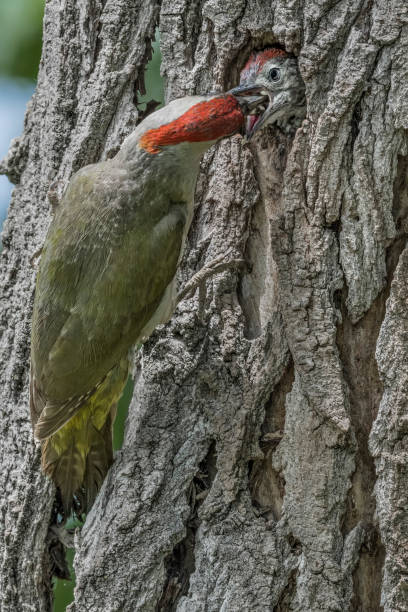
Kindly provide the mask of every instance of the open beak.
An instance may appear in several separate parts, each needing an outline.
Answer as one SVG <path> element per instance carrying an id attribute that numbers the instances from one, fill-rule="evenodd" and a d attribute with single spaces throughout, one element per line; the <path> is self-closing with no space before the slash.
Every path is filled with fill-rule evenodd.
<path id="1" fill-rule="evenodd" d="M 235 96 L 242 106 L 244 112 L 247 116 L 246 129 L 246 136 L 249 141 L 257 131 L 263 127 L 266 123 L 270 121 L 274 114 L 279 115 L 279 111 L 288 103 L 287 97 L 281 94 L 276 97 L 271 91 L 259 86 L 245 84 L 229 90 L 229 93 Z"/>

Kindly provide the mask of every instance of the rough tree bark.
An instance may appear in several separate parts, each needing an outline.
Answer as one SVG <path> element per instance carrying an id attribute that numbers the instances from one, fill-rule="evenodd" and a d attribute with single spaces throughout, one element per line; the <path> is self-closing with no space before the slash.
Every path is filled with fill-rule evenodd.
<path id="1" fill-rule="evenodd" d="M 1 170 L 17 184 L 3 238 L 1 318 L 1 399 L 0 610 L 50 610 L 50 590 L 47 533 L 55 489 L 40 473 L 38 448 L 33 443 L 27 408 L 29 327 L 35 271 L 30 260 L 42 244 L 51 213 L 46 192 L 61 191 L 72 173 L 82 165 L 112 155 L 138 118 L 135 96 L 155 28 L 159 24 L 168 98 L 233 86 L 250 49 L 277 43 L 297 54 L 307 91 L 308 116 L 295 135 L 271 128 L 248 147 L 239 136 L 221 142 L 205 158 L 197 188 L 197 213 L 179 276 L 182 284 L 206 262 L 225 252 L 248 261 L 247 271 L 225 272 L 211 280 L 206 296 L 183 300 L 169 325 L 153 334 L 135 367 L 136 384 L 123 445 L 76 543 L 77 586 L 71 611 L 263 611 L 408 610 L 408 253 L 405 246 L 408 229 L 408 68 L 408 6 L 403 0 L 91 0 L 47 0 L 44 27 L 44 47 L 37 89 L 27 113 L 24 135 L 13 144 Z"/>

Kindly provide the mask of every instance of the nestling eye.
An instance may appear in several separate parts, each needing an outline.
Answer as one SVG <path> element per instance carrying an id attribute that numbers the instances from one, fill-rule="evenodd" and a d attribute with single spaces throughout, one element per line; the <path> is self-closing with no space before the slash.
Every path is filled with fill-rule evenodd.
<path id="1" fill-rule="evenodd" d="M 280 80 L 280 69 L 276 68 L 272 68 L 269 72 L 269 74 L 268 76 L 270 80 L 276 82 Z"/>

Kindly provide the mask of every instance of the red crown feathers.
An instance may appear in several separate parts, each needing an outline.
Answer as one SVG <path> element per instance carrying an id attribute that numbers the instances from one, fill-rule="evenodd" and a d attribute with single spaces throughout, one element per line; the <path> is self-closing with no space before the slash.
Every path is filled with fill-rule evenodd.
<path id="1" fill-rule="evenodd" d="M 266 62 L 275 57 L 287 57 L 288 53 L 282 49 L 276 48 L 271 48 L 261 51 L 257 52 L 253 52 L 242 70 L 240 74 L 240 82 L 243 83 L 253 80 Z"/>

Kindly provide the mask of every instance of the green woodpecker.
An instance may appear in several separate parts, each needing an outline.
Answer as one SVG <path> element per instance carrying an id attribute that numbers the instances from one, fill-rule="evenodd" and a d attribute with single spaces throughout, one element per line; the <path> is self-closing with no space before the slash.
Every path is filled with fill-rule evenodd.
<path id="1" fill-rule="evenodd" d="M 257 86 L 255 78 L 253 85 L 246 84 L 245 91 L 222 95 L 186 97 L 174 101 L 145 118 L 126 139 L 113 159 L 84 167 L 71 178 L 48 231 L 37 276 L 32 327 L 30 393 L 31 414 L 36 438 L 41 441 L 42 467 L 60 490 L 65 519 L 73 507 L 77 512 L 88 511 L 112 461 L 112 426 L 115 418 L 116 406 L 128 377 L 128 353 L 132 346 L 145 340 L 157 325 L 169 320 L 176 305 L 175 276 L 193 213 L 193 196 L 201 158 L 206 150 L 219 139 L 237 132 L 245 123 L 245 115 L 269 98 L 259 93 L 266 85 Z"/>

